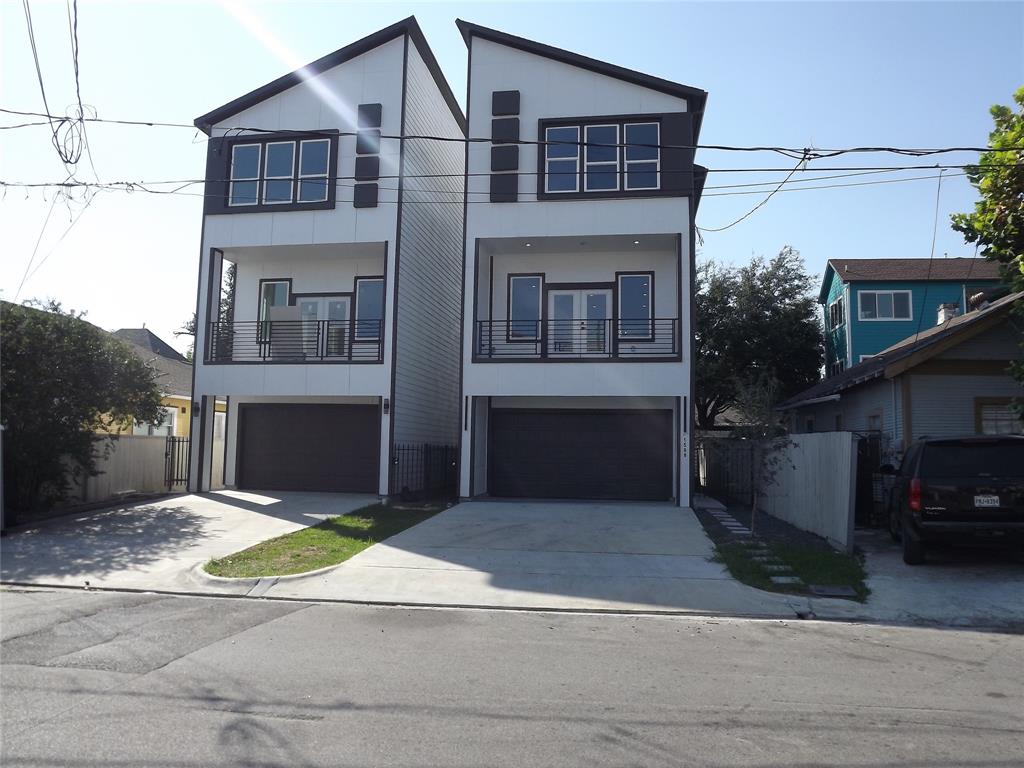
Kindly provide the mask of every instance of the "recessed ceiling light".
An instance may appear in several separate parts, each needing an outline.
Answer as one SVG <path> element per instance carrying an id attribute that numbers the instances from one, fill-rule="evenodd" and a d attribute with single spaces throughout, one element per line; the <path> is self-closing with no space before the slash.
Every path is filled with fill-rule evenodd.
<path id="1" fill-rule="evenodd" d="M 633 243 L 635 245 L 639 245 L 640 241 L 638 240 L 634 240 Z"/>
<path id="2" fill-rule="evenodd" d="M 532 247 L 532 243 L 528 242 L 526 242 L 525 245 L 527 247 Z"/>

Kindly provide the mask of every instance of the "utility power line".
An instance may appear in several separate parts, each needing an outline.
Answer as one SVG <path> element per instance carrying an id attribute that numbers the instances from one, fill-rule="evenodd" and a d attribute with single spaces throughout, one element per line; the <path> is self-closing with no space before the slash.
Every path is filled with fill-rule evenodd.
<path id="1" fill-rule="evenodd" d="M 773 152 L 799 158 L 820 159 L 854 153 L 891 153 L 910 156 L 924 156 L 960 152 L 1024 152 L 1024 146 L 994 149 L 989 147 L 963 146 L 928 148 L 911 148 L 888 146 L 866 146 L 835 149 L 798 148 L 778 146 L 747 146 L 700 144 L 662 144 L 532 140 L 520 139 L 510 144 L 545 146 L 585 145 L 607 147 L 631 147 L 742 152 Z M 284 134 L 324 136 L 357 136 L 357 131 L 336 131 L 285 129 L 272 129 L 242 126 L 235 126 L 224 130 L 224 135 L 210 138 L 229 138 L 246 133 L 263 134 Z M 381 140 L 427 140 L 456 143 L 494 143 L 491 137 L 458 137 L 423 134 L 381 134 Z M 95 117 L 81 117 L 84 122 L 90 122 L 152 127 L 169 127 L 197 130 L 193 124 L 144 120 L 125 120 Z M 68 118 L 50 114 L 48 109 L 45 113 L 0 108 L 0 113 L 60 120 Z"/>

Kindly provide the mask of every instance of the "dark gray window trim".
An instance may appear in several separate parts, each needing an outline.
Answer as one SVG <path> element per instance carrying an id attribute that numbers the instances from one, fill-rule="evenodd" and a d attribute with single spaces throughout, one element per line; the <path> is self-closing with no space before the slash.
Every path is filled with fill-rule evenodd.
<path id="1" fill-rule="evenodd" d="M 381 282 L 382 290 L 382 303 L 380 323 L 378 327 L 378 335 L 374 337 L 358 337 L 353 329 L 353 340 L 360 342 L 380 341 L 383 333 L 383 325 L 386 313 L 387 304 L 385 276 L 381 275 L 379 276 L 358 276 L 354 278 L 353 298 L 351 311 L 351 315 L 355 325 L 358 320 L 358 298 L 360 283 L 366 281 L 377 281 Z"/>
<path id="2" fill-rule="evenodd" d="M 506 303 L 506 343 L 523 343 L 536 344 L 542 337 L 542 327 L 546 314 L 546 273 L 538 272 L 530 272 L 526 273 L 507 273 L 506 280 L 507 284 Z M 537 327 L 538 335 L 531 337 L 518 336 L 513 338 L 511 334 L 512 287 L 513 279 L 528 279 L 535 278 L 539 279 L 538 296 L 538 314 Z"/>
<path id="3" fill-rule="evenodd" d="M 262 278 L 258 280 L 257 301 L 257 311 L 256 315 L 257 321 L 261 322 L 265 319 L 260 316 L 262 309 L 261 305 L 264 285 L 268 283 L 286 283 L 288 288 L 287 295 L 288 299 L 287 306 L 293 306 L 293 279 L 289 277 L 279 277 L 275 278 Z"/>
<path id="4" fill-rule="evenodd" d="M 653 330 L 653 321 L 655 317 L 655 271 L 634 270 L 632 271 L 616 271 L 615 276 L 615 282 L 613 312 L 616 324 L 616 336 L 618 341 L 653 341 L 654 337 Z M 649 277 L 649 306 L 648 325 L 649 333 L 645 336 L 623 336 L 621 332 L 621 323 L 623 319 L 630 320 L 635 318 L 619 318 L 620 310 L 621 281 L 623 277 Z"/>
<path id="5" fill-rule="evenodd" d="M 314 132 L 288 132 L 261 134 L 246 134 L 231 138 L 211 139 L 209 152 L 218 153 L 216 159 L 211 158 L 207 166 L 207 195 L 204 212 L 208 215 L 319 210 L 330 210 L 335 208 L 336 202 L 339 134 L 337 130 Z M 299 168 L 298 164 L 301 151 L 301 142 L 305 140 L 325 140 L 329 142 L 327 189 L 327 200 L 314 202 L 264 203 L 266 145 L 281 142 L 295 142 L 294 167 L 295 174 L 292 178 L 293 195 L 298 195 Z M 257 204 L 247 205 L 230 205 L 231 167 L 233 148 L 237 145 L 261 145 L 260 176 L 257 187 Z"/>
<path id="6" fill-rule="evenodd" d="M 584 191 L 585 175 L 585 130 L 587 126 L 604 125 L 619 125 L 619 144 L 624 144 L 624 126 L 628 124 L 659 124 L 659 143 L 665 143 L 664 122 L 667 114 L 630 114 L 626 115 L 607 115 L 566 118 L 545 118 L 538 121 L 538 137 L 542 141 L 546 138 L 546 128 L 565 127 L 580 127 L 580 151 L 577 158 L 577 189 L 571 192 L 547 192 L 546 187 L 546 152 L 542 146 L 537 149 L 537 198 L 543 200 L 613 199 L 663 197 L 684 197 L 693 194 L 692 187 L 686 186 L 681 189 L 668 188 L 666 184 L 666 173 L 687 173 L 695 175 L 695 167 L 691 166 L 687 169 L 666 169 L 666 151 L 659 151 L 659 189 L 625 189 L 625 148 L 620 146 L 618 163 L 619 187 L 615 190 Z"/>

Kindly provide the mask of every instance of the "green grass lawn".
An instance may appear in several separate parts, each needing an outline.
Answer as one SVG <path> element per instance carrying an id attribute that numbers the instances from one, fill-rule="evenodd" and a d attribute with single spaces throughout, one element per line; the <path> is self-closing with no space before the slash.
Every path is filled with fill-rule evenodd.
<path id="1" fill-rule="evenodd" d="M 442 505 L 391 505 L 373 504 L 346 515 L 330 518 L 314 526 L 262 542 L 252 547 L 207 563 L 203 568 L 211 575 L 226 577 L 249 577 L 276 576 L 301 573 L 341 563 L 374 544 L 428 519 L 443 509 Z"/>
<path id="2" fill-rule="evenodd" d="M 771 542 L 766 544 L 771 553 L 784 563 L 806 584 L 846 586 L 855 589 L 857 601 L 864 602 L 870 592 L 864 581 L 866 575 L 860 558 L 833 551 L 827 551 L 778 542 Z M 771 582 L 769 572 L 764 569 L 760 563 L 753 560 L 747 548 L 741 544 L 721 543 L 716 546 L 716 560 L 723 563 L 734 578 L 750 586 L 769 591 L 793 593 L 806 593 L 802 588 L 794 589 L 792 585 L 776 585 Z"/>

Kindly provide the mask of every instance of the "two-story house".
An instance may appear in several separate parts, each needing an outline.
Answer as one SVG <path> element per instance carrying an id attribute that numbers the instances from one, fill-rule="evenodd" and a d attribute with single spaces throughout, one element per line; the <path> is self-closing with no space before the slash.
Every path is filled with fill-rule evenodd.
<path id="1" fill-rule="evenodd" d="M 189 490 L 207 490 L 223 483 L 230 487 L 390 493 L 399 444 L 457 444 L 458 413 L 460 279 L 462 255 L 465 118 L 415 20 L 410 18 L 366 37 L 199 117 L 194 124 L 209 136 L 198 291 Z M 223 477 L 213 477 L 214 398 L 228 402 Z"/>
<path id="2" fill-rule="evenodd" d="M 485 139 L 466 146 L 467 187 L 463 301 L 460 496 L 662 500 L 691 504 L 692 317 L 694 281 L 694 218 L 706 172 L 693 163 L 707 92 L 462 21 L 458 24 L 469 50 L 467 113 L 470 137 Z"/>
<path id="3" fill-rule="evenodd" d="M 818 301 L 822 305 L 825 330 L 825 377 L 831 377 L 873 356 L 918 332 L 934 325 L 938 317 L 948 318 L 971 310 L 970 297 L 1000 286 L 997 264 L 984 259 L 972 258 L 923 259 L 919 258 L 870 258 L 865 259 L 829 259 L 825 270 Z"/>

